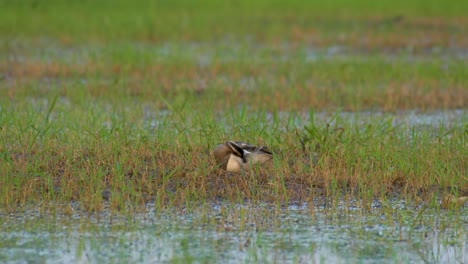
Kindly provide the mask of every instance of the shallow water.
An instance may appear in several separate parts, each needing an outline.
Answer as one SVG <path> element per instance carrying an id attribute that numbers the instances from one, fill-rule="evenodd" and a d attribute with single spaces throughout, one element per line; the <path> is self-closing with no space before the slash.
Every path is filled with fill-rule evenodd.
<path id="1" fill-rule="evenodd" d="M 207 206 L 195 206 L 190 209 L 171 209 L 156 213 L 154 207 L 150 205 L 145 213 L 136 213 L 126 217 L 112 217 L 109 210 L 92 216 L 79 213 L 78 205 L 73 205 L 75 212 L 68 216 L 42 214 L 35 210 L 20 214 L 1 214 L 1 231 L 0 262 L 22 263 L 27 262 L 65 263 L 112 262 L 124 263 L 133 262 L 155 263 L 180 262 L 271 263 L 408 263 L 468 263 L 468 208 L 462 208 L 455 211 L 441 211 L 419 207 L 410 207 L 402 201 L 394 201 L 385 211 L 380 203 L 367 211 L 354 204 L 343 204 L 332 210 L 322 206 L 315 207 L 307 204 L 296 205 L 280 208 L 274 205 L 263 205 L 217 203 Z"/>
<path id="2" fill-rule="evenodd" d="M 312 117 L 310 113 L 304 112 L 296 118 L 295 122 L 299 125 L 308 124 L 313 117 L 314 122 L 333 124 L 338 119 L 345 120 L 362 125 L 363 124 L 367 124 L 377 120 L 379 122 L 390 120 L 393 127 L 404 126 L 410 128 L 415 127 L 419 128 L 430 127 L 451 127 L 455 124 L 463 123 L 468 118 L 466 109 L 455 109 L 453 110 L 446 110 L 428 111 L 420 112 L 412 110 L 413 111 L 400 111 L 395 113 L 391 113 L 375 111 L 369 111 L 351 112 L 341 111 L 336 113 L 330 112 L 314 112 Z M 279 118 L 288 119 L 292 113 L 287 112 L 279 112 Z M 270 115 L 270 119 L 272 119 L 272 115 Z"/>

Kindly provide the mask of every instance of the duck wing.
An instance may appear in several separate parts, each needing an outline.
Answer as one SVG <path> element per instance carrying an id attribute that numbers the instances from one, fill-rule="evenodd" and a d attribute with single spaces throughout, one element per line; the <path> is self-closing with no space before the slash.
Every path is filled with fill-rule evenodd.
<path id="1" fill-rule="evenodd" d="M 235 144 L 236 144 L 242 148 L 242 149 L 252 153 L 262 153 L 266 154 L 273 155 L 272 153 L 267 147 L 263 146 L 255 146 L 242 142 L 235 142 Z"/>
<path id="2" fill-rule="evenodd" d="M 244 159 L 244 150 L 237 142 L 229 141 L 225 143 L 231 150 L 233 154 L 243 159 Z"/>

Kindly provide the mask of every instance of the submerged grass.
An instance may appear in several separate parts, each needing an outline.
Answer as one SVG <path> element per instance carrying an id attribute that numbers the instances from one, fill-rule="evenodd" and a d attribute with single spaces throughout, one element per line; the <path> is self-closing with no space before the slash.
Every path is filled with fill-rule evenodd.
<path id="1" fill-rule="evenodd" d="M 332 258 L 339 262 L 368 260 L 390 262 L 417 262 L 422 260 L 430 262 L 465 262 L 464 249 L 465 235 L 462 222 L 467 219 L 462 212 L 439 213 L 435 210 L 422 207 L 406 208 L 397 202 L 379 207 L 373 207 L 370 211 L 362 210 L 353 202 L 334 210 L 328 210 L 324 207 L 309 208 L 302 206 L 293 206 L 278 208 L 263 204 L 258 205 L 221 202 L 209 207 L 195 206 L 183 211 L 174 210 L 159 215 L 150 205 L 146 213 L 134 213 L 126 219 L 110 214 L 109 210 L 96 214 L 88 219 L 81 217 L 77 210 L 69 217 L 55 217 L 46 213 L 40 214 L 36 208 L 24 214 L 8 214 L 0 218 L 2 240 L 0 250 L 0 260 L 10 261 L 17 260 L 46 260 L 53 258 L 68 261 L 85 260 L 89 261 L 140 262 L 218 261 L 227 259 L 234 262 L 273 262 L 279 259 L 288 263 L 322 261 Z"/>

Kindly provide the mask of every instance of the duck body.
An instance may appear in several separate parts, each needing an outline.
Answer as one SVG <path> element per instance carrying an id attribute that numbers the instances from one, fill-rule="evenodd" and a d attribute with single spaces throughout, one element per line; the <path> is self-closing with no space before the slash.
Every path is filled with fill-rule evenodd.
<path id="1" fill-rule="evenodd" d="M 467 201 L 468 203 L 468 196 L 462 196 L 458 197 L 449 194 L 449 195 L 444 196 L 442 199 L 441 206 L 443 209 L 447 209 L 452 207 L 459 208 L 457 207 L 462 207 Z"/>
<path id="2" fill-rule="evenodd" d="M 219 145 L 215 148 L 213 153 L 215 158 L 216 162 L 221 168 L 231 172 L 239 172 L 244 170 L 248 170 L 252 165 L 265 163 L 273 158 L 273 154 L 266 147 L 249 145 L 248 143 L 229 141 Z"/>
<path id="3" fill-rule="evenodd" d="M 442 208 L 447 209 L 451 207 L 459 207 L 464 206 L 467 202 L 468 204 L 468 184 L 464 184 L 466 185 L 461 186 L 460 191 L 458 196 L 452 195 L 454 194 L 449 194 L 445 195 L 442 199 L 441 206 Z"/>

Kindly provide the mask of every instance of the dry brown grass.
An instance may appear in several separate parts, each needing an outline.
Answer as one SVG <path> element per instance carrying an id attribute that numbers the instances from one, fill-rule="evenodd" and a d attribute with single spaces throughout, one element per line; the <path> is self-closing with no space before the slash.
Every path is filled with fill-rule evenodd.
<path id="1" fill-rule="evenodd" d="M 133 210 L 151 201 L 161 208 L 185 206 L 194 201 L 246 201 L 274 203 L 305 202 L 343 196 L 364 198 L 370 203 L 376 197 L 391 197 L 396 196 L 422 199 L 429 201 L 448 187 L 458 190 L 453 181 L 457 176 L 457 172 L 446 175 L 439 174 L 436 161 L 451 166 L 454 171 L 466 169 L 460 155 L 444 148 L 431 149 L 429 145 L 422 146 L 421 157 L 415 157 L 408 163 L 401 157 L 395 156 L 401 146 L 391 146 L 384 144 L 378 148 L 381 153 L 375 152 L 374 147 L 351 147 L 337 140 L 329 150 L 319 150 L 313 153 L 289 146 L 275 149 L 275 161 L 259 170 L 240 173 L 230 173 L 217 169 L 209 149 L 197 146 L 164 149 L 157 145 L 122 145 L 115 151 L 116 147 L 109 144 L 97 144 L 90 148 L 83 148 L 59 145 L 50 145 L 46 151 L 34 151 L 27 153 L 11 153 L 11 161 L 1 167 L 5 176 L 0 180 L 3 187 L 0 199 L 7 210 L 14 210 L 33 201 L 57 202 L 78 201 L 86 211 L 99 211 L 103 209 L 103 202 L 108 201 L 112 210 L 126 210 L 130 204 Z M 421 170 L 415 170 L 405 167 L 413 162 L 420 162 Z M 310 154 L 317 155 L 319 162 L 309 157 Z M 432 191 L 434 184 L 439 187 Z M 362 155 L 362 151 L 370 153 Z M 424 161 L 428 156 L 432 159 Z"/>
<path id="2" fill-rule="evenodd" d="M 227 98 L 230 106 L 246 104 L 254 108 L 287 111 L 299 111 L 307 109 L 335 109 L 339 107 L 345 110 L 356 111 L 367 109 L 377 109 L 385 111 L 412 109 L 429 110 L 466 108 L 468 100 L 468 94 L 463 78 L 453 72 L 453 76 L 428 73 L 421 74 L 412 79 L 404 78 L 389 80 L 385 71 L 395 71 L 396 75 L 405 74 L 405 68 L 399 69 L 394 66 L 383 70 L 384 80 L 377 77 L 367 77 L 365 72 L 356 73 L 370 79 L 363 82 L 358 80 L 344 70 L 340 70 L 341 64 L 326 67 L 338 72 L 334 74 L 327 73 L 326 69 L 315 68 L 315 64 L 310 70 L 300 69 L 304 79 L 292 79 L 272 66 L 255 68 L 251 67 L 231 68 L 217 64 L 202 68 L 195 65 L 167 65 L 157 64 L 146 67 L 128 67 L 124 70 L 118 63 L 111 66 L 90 62 L 80 65 L 26 61 L 22 63 L 0 64 L 0 71 L 4 73 L 6 86 L 0 93 L 12 99 L 27 96 L 44 96 L 52 92 L 71 98 L 82 97 L 84 87 L 88 97 L 112 100 L 125 97 L 131 97 L 149 102 L 156 101 L 162 95 L 167 99 L 190 96 L 189 100 L 203 104 L 215 97 Z M 253 81 L 249 84 L 245 83 L 246 76 Z M 418 66 L 411 66 L 407 70 L 414 71 Z M 215 107 L 224 108 L 225 102 Z M 86 84 L 80 84 L 80 80 L 86 80 Z"/>

